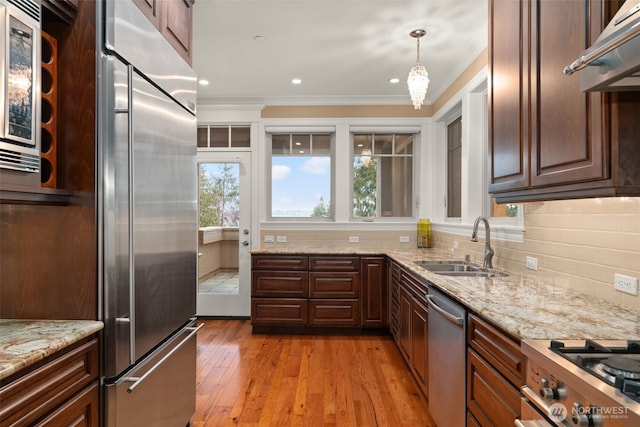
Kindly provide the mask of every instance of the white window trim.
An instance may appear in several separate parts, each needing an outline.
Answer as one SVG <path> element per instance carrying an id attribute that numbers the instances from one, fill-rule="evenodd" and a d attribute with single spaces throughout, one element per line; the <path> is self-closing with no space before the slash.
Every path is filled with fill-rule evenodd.
<path id="1" fill-rule="evenodd" d="M 488 158 L 486 108 L 482 106 L 488 74 L 486 67 L 475 76 L 441 108 L 433 116 L 434 125 L 433 138 L 434 144 L 431 144 L 431 156 L 427 155 L 423 167 L 433 169 L 433 184 L 424 196 L 436 202 L 427 210 L 421 210 L 422 216 L 432 218 L 434 230 L 470 236 L 475 218 L 488 215 L 489 201 L 487 196 L 488 184 Z M 438 161 L 446 158 L 446 125 L 460 113 L 462 117 L 462 218 L 448 218 L 445 203 L 447 192 L 446 166 L 444 161 Z M 489 218 L 493 238 L 518 242 L 523 242 L 524 222 L 522 214 L 523 209 L 519 209 L 519 216 L 514 219 Z"/>
<path id="2" fill-rule="evenodd" d="M 267 129 L 278 128 L 287 132 L 295 132 L 296 130 L 331 126 L 335 128 L 334 158 L 335 168 L 335 183 L 351 182 L 352 145 L 350 141 L 351 128 L 364 127 L 371 129 L 400 130 L 409 128 L 418 130 L 421 140 L 420 146 L 426 144 L 431 130 L 431 118 L 337 118 L 297 119 L 265 119 L 258 124 L 256 145 L 253 145 L 257 161 L 255 176 L 270 177 L 270 147 L 267 141 Z M 265 195 L 259 199 L 258 220 L 261 230 L 295 229 L 299 228 L 307 230 L 315 229 L 350 230 L 415 230 L 415 219 L 406 221 L 397 221 L 397 219 L 377 219 L 373 221 L 351 220 L 351 188 L 346 185 L 335 185 L 333 207 L 334 221 L 307 221 L 273 220 L 269 219 L 270 179 L 265 179 L 261 182 L 257 182 L 254 193 Z M 414 196 L 418 207 L 422 187 L 427 180 L 426 173 L 421 166 L 423 155 L 414 152 L 414 156 L 421 160 L 414 160 Z"/>

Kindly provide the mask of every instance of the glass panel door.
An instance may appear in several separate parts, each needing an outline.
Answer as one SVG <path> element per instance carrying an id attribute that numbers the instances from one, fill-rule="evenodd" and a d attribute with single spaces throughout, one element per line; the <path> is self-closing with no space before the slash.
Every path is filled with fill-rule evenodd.
<path id="1" fill-rule="evenodd" d="M 201 316 L 250 316 L 250 251 L 251 246 L 250 183 L 250 152 L 232 153 L 217 153 L 199 153 L 199 209 L 200 223 L 198 245 L 198 281 L 197 314 Z"/>

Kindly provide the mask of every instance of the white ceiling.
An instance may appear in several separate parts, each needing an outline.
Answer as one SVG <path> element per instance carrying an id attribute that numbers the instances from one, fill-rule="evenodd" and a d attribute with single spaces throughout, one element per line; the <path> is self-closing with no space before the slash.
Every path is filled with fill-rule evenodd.
<path id="1" fill-rule="evenodd" d="M 487 0 L 197 0 L 194 9 L 194 41 L 193 64 L 199 78 L 210 80 L 209 86 L 198 86 L 198 104 L 334 105 L 339 104 L 411 104 L 405 80 L 416 60 L 416 42 L 409 34 L 411 30 L 422 28 L 428 32 L 421 40 L 421 61 L 428 71 L 431 82 L 425 103 L 430 104 L 438 97 L 487 45 Z M 295 77 L 302 79 L 302 85 L 293 85 L 290 80 Z M 389 83 L 391 77 L 398 77 L 401 81 L 395 85 Z"/>

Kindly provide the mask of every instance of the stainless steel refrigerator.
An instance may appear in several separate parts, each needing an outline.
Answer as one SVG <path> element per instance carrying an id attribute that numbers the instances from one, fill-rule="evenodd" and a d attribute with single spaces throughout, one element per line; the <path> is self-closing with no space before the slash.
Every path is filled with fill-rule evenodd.
<path id="1" fill-rule="evenodd" d="M 187 426 L 195 409 L 195 376 L 196 332 L 195 321 L 197 242 L 197 186 L 195 101 L 197 76 L 130 0 L 101 0 L 98 20 L 101 49 L 98 82 L 98 163 L 100 278 L 102 290 L 102 317 L 105 323 L 103 347 L 103 414 L 105 426 Z"/>

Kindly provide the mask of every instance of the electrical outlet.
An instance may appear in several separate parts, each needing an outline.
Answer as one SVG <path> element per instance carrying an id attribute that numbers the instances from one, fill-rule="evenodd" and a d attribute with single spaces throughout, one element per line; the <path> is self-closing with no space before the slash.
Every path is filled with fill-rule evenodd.
<path id="1" fill-rule="evenodd" d="M 400 236 L 399 239 L 400 243 L 408 243 L 410 240 L 409 236 Z"/>
<path id="2" fill-rule="evenodd" d="M 453 249 L 458 249 L 459 247 L 459 242 L 456 240 L 454 240 L 453 243 Z"/>
<path id="3" fill-rule="evenodd" d="M 527 256 L 526 257 L 526 265 L 527 269 L 533 270 L 536 271 L 538 270 L 538 259 L 533 257 Z"/>
<path id="4" fill-rule="evenodd" d="M 267 243 L 273 243 L 275 241 L 275 237 L 272 235 L 264 235 L 264 242 Z"/>
<path id="5" fill-rule="evenodd" d="M 287 236 L 280 236 L 280 235 L 276 237 L 277 242 L 280 243 L 286 243 L 287 241 Z"/>
<path id="6" fill-rule="evenodd" d="M 351 243 L 359 243 L 359 236 L 349 236 L 348 240 L 350 244 Z"/>
<path id="7" fill-rule="evenodd" d="M 614 274 L 614 286 L 616 290 L 633 295 L 638 295 L 638 280 L 639 279 L 619 274 Z"/>

